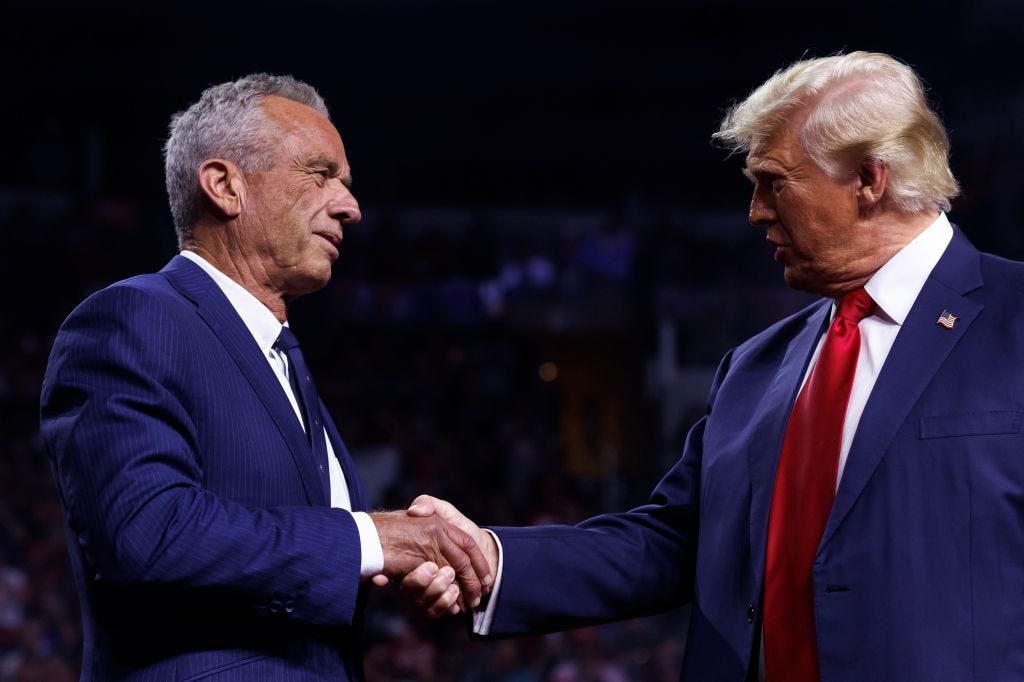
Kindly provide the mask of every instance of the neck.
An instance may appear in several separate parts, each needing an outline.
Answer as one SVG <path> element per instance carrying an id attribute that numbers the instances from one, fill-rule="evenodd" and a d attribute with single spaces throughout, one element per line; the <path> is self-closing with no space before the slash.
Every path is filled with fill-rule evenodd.
<path id="1" fill-rule="evenodd" d="M 277 319 L 283 323 L 287 320 L 287 301 L 282 292 L 275 289 L 265 271 L 253 266 L 260 263 L 258 259 L 247 258 L 240 248 L 231 248 L 221 239 L 211 239 L 200 233 L 198 227 L 191 237 L 181 247 L 199 255 L 225 275 L 244 288 L 272 312 Z M 225 234 L 227 230 L 222 230 L 214 234 Z"/>
<path id="2" fill-rule="evenodd" d="M 874 240 L 878 247 L 874 257 L 875 262 L 871 274 L 878 270 L 889 260 L 929 227 L 939 217 L 939 211 L 928 210 L 915 213 L 887 213 L 877 217 L 872 223 L 869 228 Z"/>
<path id="3" fill-rule="evenodd" d="M 833 284 L 816 293 L 838 299 L 855 290 L 864 286 L 868 281 L 881 267 L 931 225 L 939 216 L 939 211 L 928 210 L 915 213 L 884 212 L 874 216 L 861 226 L 865 237 L 865 245 L 860 255 L 851 258 L 843 277 L 839 277 Z"/>

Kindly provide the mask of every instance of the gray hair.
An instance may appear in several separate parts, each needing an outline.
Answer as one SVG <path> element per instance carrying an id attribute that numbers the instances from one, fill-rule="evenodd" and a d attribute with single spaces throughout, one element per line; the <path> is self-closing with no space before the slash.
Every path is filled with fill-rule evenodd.
<path id="1" fill-rule="evenodd" d="M 180 247 L 191 237 L 193 226 L 201 215 L 202 197 L 197 174 L 198 169 L 207 159 L 222 158 L 238 165 L 244 173 L 270 169 L 272 162 L 266 126 L 269 121 L 259 104 L 263 97 L 275 95 L 309 106 L 330 119 L 324 100 L 313 87 L 290 76 L 255 73 L 237 80 L 208 87 L 193 105 L 172 117 L 169 128 L 169 136 L 164 148 L 166 185 L 172 216 Z"/>
<path id="2" fill-rule="evenodd" d="M 823 170 L 836 178 L 841 173 L 843 159 L 874 160 L 888 165 L 889 173 L 886 194 L 896 209 L 913 213 L 928 209 L 950 210 L 950 200 L 960 192 L 949 166 L 949 143 L 946 131 L 935 112 L 928 106 L 922 81 L 910 67 L 886 54 L 857 51 L 850 54 L 803 60 L 777 72 L 741 102 L 730 108 L 714 136 L 735 152 L 746 152 L 778 131 L 794 114 L 807 112 L 797 133 L 808 155 Z"/>

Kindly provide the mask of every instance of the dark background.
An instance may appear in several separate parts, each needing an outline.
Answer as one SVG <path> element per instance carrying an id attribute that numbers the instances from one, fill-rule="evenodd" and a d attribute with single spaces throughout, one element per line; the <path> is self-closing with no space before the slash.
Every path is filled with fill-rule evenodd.
<path id="1" fill-rule="evenodd" d="M 0 328 L 0 679 L 60 679 L 76 676 L 81 637 L 56 500 L 38 433 L 38 393 L 48 350 L 59 323 L 86 294 L 121 277 L 158 268 L 176 251 L 163 188 L 161 149 L 170 115 L 194 101 L 205 86 L 261 70 L 295 75 L 320 89 L 346 144 L 365 221 L 347 230 L 331 287 L 295 306 L 292 317 L 328 402 L 381 505 L 402 507 L 421 491 L 447 496 L 482 523 L 573 522 L 593 513 L 636 505 L 677 455 L 686 427 L 700 412 L 711 371 L 727 348 L 810 300 L 785 288 L 759 233 L 744 226 L 749 187 L 738 171 L 742 163 L 709 142 L 725 109 L 777 69 L 801 57 L 859 49 L 887 51 L 917 68 L 951 133 L 954 171 L 965 189 L 950 215 L 979 247 L 1019 259 L 1024 253 L 1019 215 L 1024 204 L 1024 86 L 1019 55 L 1024 32 L 1024 2 L 1003 0 L 916 2 L 543 2 L 363 0 L 357 2 L 76 4 L 11 2 L 0 11 L 0 55 L 4 73 L 0 139 L 0 286 L 5 293 Z M 686 611 L 567 635 L 470 645 L 461 622 L 426 623 L 385 591 L 371 612 L 368 663 L 371 679 L 552 680 L 675 679 L 685 636 Z"/>

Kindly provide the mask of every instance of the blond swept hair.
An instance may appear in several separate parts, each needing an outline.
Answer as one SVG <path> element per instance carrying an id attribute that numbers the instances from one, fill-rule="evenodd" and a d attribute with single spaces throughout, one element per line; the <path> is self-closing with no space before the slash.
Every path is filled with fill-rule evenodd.
<path id="1" fill-rule="evenodd" d="M 929 107 L 921 80 L 909 66 L 886 54 L 857 51 L 848 54 L 802 60 L 777 73 L 728 111 L 714 137 L 735 152 L 746 152 L 793 120 L 799 124 L 798 135 L 811 159 L 824 171 L 837 178 L 851 159 L 881 161 L 890 169 L 886 194 L 896 209 L 912 213 L 930 209 L 950 210 L 950 200 L 960 192 L 949 166 L 949 143 L 947 133 L 935 112 Z"/>

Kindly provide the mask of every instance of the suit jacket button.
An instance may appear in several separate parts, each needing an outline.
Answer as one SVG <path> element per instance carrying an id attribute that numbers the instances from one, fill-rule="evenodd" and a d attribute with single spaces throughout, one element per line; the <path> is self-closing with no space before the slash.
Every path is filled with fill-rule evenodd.
<path id="1" fill-rule="evenodd" d="M 274 600 L 270 602 L 270 612 L 273 614 L 278 614 L 282 609 L 282 603 L 278 600 Z"/>
<path id="2" fill-rule="evenodd" d="M 756 610 L 753 604 L 748 604 L 747 611 L 747 623 L 753 623 L 755 618 Z"/>
<path id="3" fill-rule="evenodd" d="M 290 614 L 294 613 L 294 602 L 291 600 L 287 600 L 284 605 L 284 609 L 285 613 Z"/>

